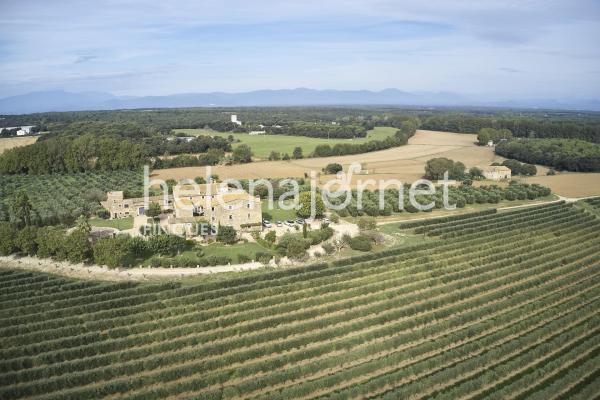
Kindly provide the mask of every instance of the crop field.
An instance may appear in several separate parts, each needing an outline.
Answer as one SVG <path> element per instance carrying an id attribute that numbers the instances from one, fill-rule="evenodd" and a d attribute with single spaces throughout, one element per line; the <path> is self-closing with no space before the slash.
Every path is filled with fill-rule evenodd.
<path id="1" fill-rule="evenodd" d="M 191 135 L 199 135 L 220 136 L 226 138 L 231 135 L 242 144 L 246 144 L 251 147 L 255 157 L 262 159 L 267 159 L 272 150 L 278 151 L 282 155 L 286 153 L 291 156 L 295 147 L 301 147 L 305 156 L 311 154 L 317 145 L 328 144 L 332 146 L 338 143 L 350 143 L 357 144 L 366 142 L 372 140 L 380 140 L 393 135 L 399 129 L 390 127 L 377 127 L 367 132 L 367 137 L 363 138 L 349 139 L 326 139 L 287 135 L 251 135 L 243 133 L 220 132 L 204 129 L 178 129 L 174 132 L 182 132 Z"/>
<path id="2" fill-rule="evenodd" d="M 353 184 L 359 179 L 399 179 L 405 182 L 411 182 L 423 176 L 425 164 L 429 159 L 437 157 L 445 157 L 462 162 L 468 167 L 476 166 L 483 167 L 503 159 L 495 155 L 492 148 L 475 145 L 476 135 L 418 130 L 416 134 L 409 139 L 408 145 L 392 148 L 385 150 L 361 154 L 334 157 L 308 158 L 298 160 L 282 161 L 265 161 L 253 163 L 250 167 L 246 165 L 216 166 L 211 168 L 212 172 L 219 175 L 220 179 L 251 179 L 281 177 L 300 177 L 313 171 L 319 173 L 328 163 L 339 163 L 346 167 L 352 163 L 360 163 L 363 169 L 368 171 L 368 175 L 354 175 Z M 153 171 L 153 176 L 164 179 L 179 179 L 205 175 L 205 167 L 185 167 L 157 170 Z M 333 176 L 320 176 L 318 181 L 323 182 Z M 269 149 L 279 150 L 271 142 Z M 309 137 L 301 140 L 317 140 Z"/>
<path id="3" fill-rule="evenodd" d="M 23 137 L 0 138 L 0 154 L 4 153 L 3 152 L 12 148 L 19 147 L 35 143 L 39 136 L 26 136 Z"/>
<path id="4" fill-rule="evenodd" d="M 0 398 L 5 399 L 247 399 L 370 398 L 393 399 L 521 398 L 544 399 L 564 398 L 587 399 L 597 395 L 600 360 L 600 219 L 572 204 L 557 203 L 500 213 L 490 211 L 399 225 L 395 228 L 437 239 L 414 245 L 306 267 L 254 272 L 218 281 L 148 284 L 84 282 L 15 269 L 0 269 Z"/>
<path id="5" fill-rule="evenodd" d="M 537 183 L 551 188 L 553 192 L 566 197 L 583 197 L 600 195 L 600 173 L 574 173 L 568 172 L 559 174 L 552 176 L 539 176 L 522 178 L 522 182 L 533 183 Z"/>
<path id="6" fill-rule="evenodd" d="M 94 212 L 101 207 L 98 201 L 98 196 L 105 196 L 107 191 L 114 190 L 121 190 L 141 193 L 143 186 L 143 177 L 140 171 L 129 171 L 124 170 L 109 172 L 68 174 L 64 175 L 55 174 L 51 175 L 0 175 L 0 220 L 7 220 L 12 200 L 18 191 L 25 191 L 31 201 L 33 209 L 43 223 L 52 223 L 67 222 L 85 212 Z"/>

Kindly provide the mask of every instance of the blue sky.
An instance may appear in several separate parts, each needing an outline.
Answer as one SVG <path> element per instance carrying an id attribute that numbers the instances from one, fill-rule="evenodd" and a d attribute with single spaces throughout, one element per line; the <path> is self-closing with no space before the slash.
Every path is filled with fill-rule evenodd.
<path id="1" fill-rule="evenodd" d="M 597 98 L 600 91 L 600 2 L 587 0 L 561 1 L 465 1 L 436 0 L 424 1 L 360 1 L 356 0 L 248 1 L 148 1 L 126 0 L 72 1 L 0 0 L 0 97 L 41 90 L 104 91 L 120 95 L 162 95 L 176 93 L 220 91 L 233 92 L 252 90 L 304 87 L 319 89 L 364 89 L 379 90 L 392 87 L 408 91 L 452 92 L 489 98 Z"/>

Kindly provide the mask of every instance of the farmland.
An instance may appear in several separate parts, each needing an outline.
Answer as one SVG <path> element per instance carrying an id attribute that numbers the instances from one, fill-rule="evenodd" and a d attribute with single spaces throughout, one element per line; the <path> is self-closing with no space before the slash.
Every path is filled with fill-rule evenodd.
<path id="1" fill-rule="evenodd" d="M 23 137 L 0 138 L 0 154 L 7 150 L 17 147 L 25 146 L 36 142 L 39 136 L 25 136 Z"/>
<path id="2" fill-rule="evenodd" d="M 503 158 L 495 155 L 493 149 L 476 145 L 476 135 L 418 130 L 415 136 L 409 139 L 408 145 L 370 153 L 335 157 L 311 158 L 286 161 L 265 161 L 254 163 L 250 169 L 247 165 L 213 166 L 210 170 L 222 179 L 253 179 L 279 177 L 299 177 L 311 171 L 318 172 L 329 163 L 340 163 L 345 167 L 354 162 L 359 163 L 369 172 L 368 176 L 355 174 L 352 181 L 355 185 L 358 179 L 399 179 L 404 182 L 411 182 L 422 177 L 426 161 L 435 157 L 445 157 L 462 162 L 468 166 L 485 167 L 496 161 L 501 162 Z M 559 173 L 553 176 L 545 176 L 549 168 L 537 165 L 538 176 L 517 179 L 527 183 L 537 183 L 551 188 L 553 192 L 566 197 L 579 197 L 600 195 L 600 173 Z M 205 167 L 188 167 L 153 170 L 153 176 L 164 179 L 179 179 L 205 175 Z M 320 183 L 325 182 L 333 176 L 322 175 L 317 178 Z M 317 140 L 309 137 L 304 140 Z"/>
<path id="3" fill-rule="evenodd" d="M 597 376 L 600 366 L 600 317 L 598 313 L 600 290 L 600 220 L 577 205 L 557 203 L 512 211 L 479 213 L 395 225 L 395 229 L 437 239 L 414 245 L 306 267 L 248 273 L 219 281 L 148 284 L 83 282 L 15 269 L 0 269 L 0 387 L 0 398 L 71 399 L 106 398 L 148 399 L 177 398 L 231 399 L 362 398 L 553 398 L 557 397 L 588 398 L 597 393 Z"/>
<path id="4" fill-rule="evenodd" d="M 249 135 L 245 133 L 221 132 L 204 129 L 178 129 L 174 132 L 181 132 L 190 135 L 202 135 L 217 136 L 225 138 L 231 135 L 241 144 L 246 144 L 250 146 L 255 156 L 261 159 L 267 159 L 272 150 L 279 151 L 282 155 L 286 153 L 291 155 L 295 147 L 301 147 L 303 150 L 303 154 L 308 155 L 312 153 L 317 145 L 325 144 L 334 145 L 338 143 L 351 143 L 355 144 L 364 143 L 373 140 L 380 140 L 393 135 L 399 129 L 390 127 L 377 127 L 367 132 L 366 138 L 346 139 L 329 139 L 313 138 L 301 136 L 275 135 Z"/>
<path id="5" fill-rule="evenodd" d="M 20 191 L 26 192 L 32 204 L 32 208 L 42 224 L 71 222 L 80 214 L 89 212 L 93 213 L 100 209 L 99 199 L 111 190 L 123 190 L 129 193 L 141 196 L 143 187 L 143 178 L 141 172 L 123 170 L 114 172 L 83 173 L 63 175 L 0 175 L 0 220 L 7 220 L 11 202 L 14 196 Z"/>
<path id="6" fill-rule="evenodd" d="M 550 188 L 556 193 L 566 197 L 585 197 L 589 196 L 600 195 L 600 173 L 574 173 L 568 172 L 550 176 L 538 176 L 523 178 L 522 181 L 529 183 L 537 183 Z"/>
<path id="7" fill-rule="evenodd" d="M 307 158 L 298 160 L 282 161 L 267 161 L 254 163 L 250 168 L 246 165 L 216 166 L 211 169 L 222 179 L 230 178 L 239 179 L 250 179 L 278 177 L 299 177 L 312 170 L 318 172 L 329 163 L 340 163 L 345 167 L 354 162 L 360 163 L 364 169 L 369 169 L 369 176 L 362 178 L 383 179 L 395 178 L 409 183 L 423 176 L 425 164 L 429 159 L 436 157 L 445 157 L 456 160 L 460 160 L 468 166 L 487 166 L 494 161 L 503 160 L 496 156 L 491 148 L 476 146 L 476 135 L 418 130 L 407 145 L 369 153 L 335 157 Z M 205 167 L 191 167 L 187 168 L 176 168 L 152 171 L 154 176 L 164 179 L 172 178 L 176 179 L 187 178 L 205 174 Z M 297 138 L 304 141 L 317 140 L 310 138 Z"/>

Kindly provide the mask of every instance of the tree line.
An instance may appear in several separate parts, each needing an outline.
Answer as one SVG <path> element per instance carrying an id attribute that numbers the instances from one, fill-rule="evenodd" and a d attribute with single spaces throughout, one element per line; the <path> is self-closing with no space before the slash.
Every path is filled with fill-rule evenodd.
<path id="1" fill-rule="evenodd" d="M 99 170 L 110 170 L 135 169 L 146 164 L 151 164 L 152 158 L 161 155 L 192 153 L 204 153 L 211 149 L 216 149 L 222 153 L 232 149 L 229 140 L 219 137 L 200 136 L 189 141 L 169 138 L 164 136 L 136 136 L 132 137 L 110 136 L 90 133 L 79 136 L 66 135 L 56 135 L 26 146 L 11 149 L 0 155 L 0 173 L 7 174 L 35 174 L 72 173 Z M 204 160 L 205 165 L 213 165 L 215 153 L 206 156 Z M 167 162 L 161 161 L 158 165 L 163 165 Z"/>
<path id="2" fill-rule="evenodd" d="M 341 125 L 318 123 L 296 122 L 298 123 L 287 123 L 282 125 L 265 127 L 266 133 L 296 136 L 302 136 L 318 138 L 345 139 L 359 138 L 366 137 L 367 133 L 367 129 L 362 126 L 353 124 Z"/>
<path id="3" fill-rule="evenodd" d="M 312 154 L 313 157 L 318 157 L 339 156 L 344 155 L 364 153 L 381 150 L 404 145 L 408 143 L 409 138 L 415 134 L 418 127 L 418 121 L 411 119 L 402 122 L 399 130 L 394 135 L 381 140 L 371 140 L 367 142 L 359 144 L 343 143 L 338 143 L 333 146 L 327 145 L 320 145 L 316 146 Z"/>
<path id="4" fill-rule="evenodd" d="M 600 171 L 600 145 L 591 143 L 585 141 L 572 139 L 522 139 L 499 143 L 495 148 L 495 152 L 503 157 L 510 158 L 534 164 L 538 164 L 550 166 L 558 170 L 563 170 L 583 172 L 596 172 Z"/>
<path id="5" fill-rule="evenodd" d="M 505 129 L 511 131 L 514 136 L 525 138 L 565 138 L 586 140 L 591 142 L 600 143 L 600 117 L 595 113 L 589 113 L 578 116 L 573 113 L 530 112 L 528 116 L 509 112 L 499 112 L 488 115 L 478 115 L 474 113 L 448 112 L 423 118 L 422 129 L 466 133 L 478 133 L 482 128 Z"/>
<path id="6" fill-rule="evenodd" d="M 481 128 L 508 129 L 517 137 L 545 138 L 575 138 L 600 143 L 600 116 L 597 112 L 540 110 L 484 109 L 412 108 L 384 107 L 247 107 L 238 109 L 230 108 L 197 108 L 105 111 L 57 112 L 2 116 L 2 126 L 37 125 L 42 131 L 61 132 L 69 131 L 84 132 L 94 129 L 103 129 L 104 124 L 118 124 L 146 133 L 167 133 L 176 128 L 209 128 L 220 131 L 245 130 L 230 122 L 230 114 L 237 114 L 244 125 L 255 126 L 262 124 L 268 127 L 278 125 L 312 124 L 321 127 L 335 122 L 342 126 L 361 126 L 368 130 L 376 126 L 400 127 L 401 122 L 409 118 L 418 118 L 422 123 L 422 129 L 470 133 L 478 133 Z"/>

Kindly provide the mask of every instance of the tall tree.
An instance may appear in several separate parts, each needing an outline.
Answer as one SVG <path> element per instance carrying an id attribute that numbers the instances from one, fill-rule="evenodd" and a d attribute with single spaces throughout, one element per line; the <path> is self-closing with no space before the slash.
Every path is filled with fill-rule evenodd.
<path id="1" fill-rule="evenodd" d="M 31 225 L 32 221 L 32 216 L 33 212 L 31 203 L 28 196 L 24 191 L 20 191 L 20 192 L 16 194 L 11 207 L 11 219 L 13 223 L 20 227 L 25 226 Z"/>

